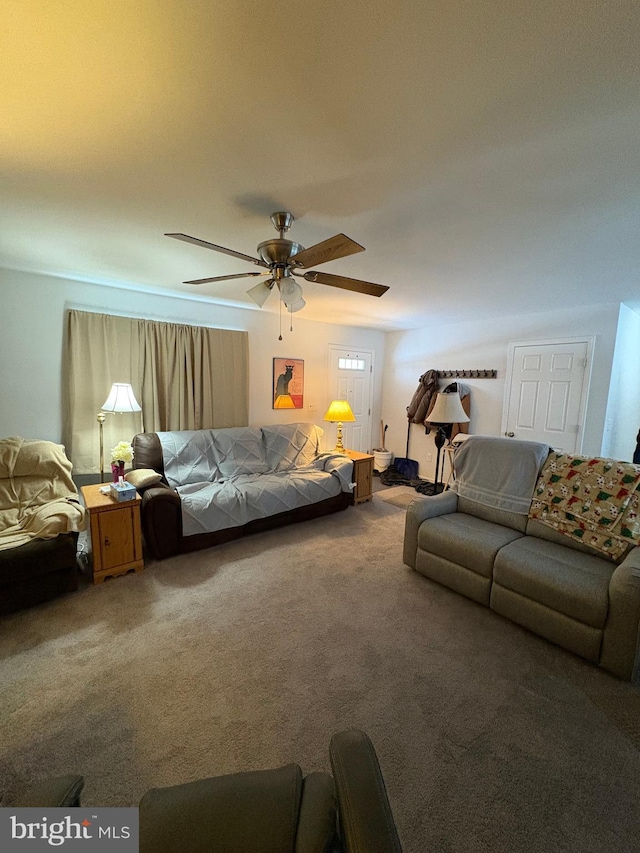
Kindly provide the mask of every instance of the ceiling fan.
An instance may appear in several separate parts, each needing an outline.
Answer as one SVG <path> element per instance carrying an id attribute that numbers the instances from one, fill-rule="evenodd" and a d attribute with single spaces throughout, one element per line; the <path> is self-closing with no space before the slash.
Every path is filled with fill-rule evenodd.
<path id="1" fill-rule="evenodd" d="M 250 289 L 247 294 L 261 308 L 276 285 L 282 301 L 291 314 L 300 310 L 305 306 L 302 288 L 293 276 L 300 276 L 305 280 L 378 297 L 382 296 L 389 288 L 379 284 L 308 269 L 310 267 L 363 251 L 363 247 L 342 233 L 307 248 L 284 237 L 294 219 L 292 214 L 283 211 L 273 213 L 270 218 L 275 228 L 279 233 L 279 237 L 264 241 L 257 246 L 258 258 L 180 233 L 169 233 L 164 235 L 226 254 L 267 269 L 267 272 L 249 272 L 198 279 L 184 282 L 195 285 L 246 277 L 262 277 L 266 279 Z"/>

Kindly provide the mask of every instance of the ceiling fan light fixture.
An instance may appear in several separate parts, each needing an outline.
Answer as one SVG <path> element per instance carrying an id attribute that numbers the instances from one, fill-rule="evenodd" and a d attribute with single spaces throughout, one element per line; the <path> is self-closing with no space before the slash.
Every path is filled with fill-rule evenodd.
<path id="1" fill-rule="evenodd" d="M 292 304 L 300 300 L 304 294 L 302 288 L 291 276 L 287 276 L 280 279 L 279 284 L 281 297 L 286 305 Z"/>
<path id="2" fill-rule="evenodd" d="M 303 309 L 306 305 L 304 298 L 301 298 L 296 301 L 291 303 L 284 302 L 288 312 L 292 314 L 297 312 Z"/>
<path id="3" fill-rule="evenodd" d="M 271 292 L 271 288 L 273 285 L 273 279 L 268 279 L 267 281 L 261 282 L 248 290 L 247 295 L 261 308 L 263 307 Z"/>

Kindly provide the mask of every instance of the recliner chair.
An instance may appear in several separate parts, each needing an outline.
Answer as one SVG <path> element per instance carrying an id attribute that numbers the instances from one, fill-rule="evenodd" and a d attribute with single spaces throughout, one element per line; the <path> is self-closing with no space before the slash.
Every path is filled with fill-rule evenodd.
<path id="1" fill-rule="evenodd" d="M 365 732 L 351 730 L 334 735 L 329 746 L 333 777 L 324 773 L 312 773 L 303 778 L 301 768 L 295 763 L 273 770 L 255 771 L 210 778 L 168 788 L 150 790 L 140 801 L 140 853 L 174 853 L 179 850 L 200 853 L 222 850 L 226 853 L 351 853 L 399 853 L 401 847 L 374 747 Z"/>
<path id="2" fill-rule="evenodd" d="M 297 763 L 271 770 L 253 771 L 208 778 L 171 787 L 152 789 L 143 796 L 139 806 L 140 853 L 213 853 L 218 850 L 227 853 L 401 853 L 401 847 L 375 750 L 368 736 L 360 730 L 349 730 L 334 735 L 329 746 L 333 777 L 325 773 L 312 773 L 304 777 Z M 78 805 L 83 777 L 66 777 L 40 786 L 38 794 L 33 792 L 20 805 Z M 52 801 L 51 793 L 58 789 L 65 798 L 57 803 Z"/>

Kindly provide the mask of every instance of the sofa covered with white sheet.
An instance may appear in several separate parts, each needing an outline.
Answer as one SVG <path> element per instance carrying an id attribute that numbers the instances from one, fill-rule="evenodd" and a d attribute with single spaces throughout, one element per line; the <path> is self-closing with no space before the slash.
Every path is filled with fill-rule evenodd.
<path id="1" fill-rule="evenodd" d="M 353 462 L 341 454 L 320 452 L 319 442 L 323 431 L 314 424 L 300 423 L 271 426 L 145 433 L 134 436 L 134 468 L 153 469 L 163 478 L 159 482 L 142 490 L 142 524 L 146 549 L 157 559 L 212 546 L 247 534 L 317 517 L 344 509 L 352 502 Z"/>

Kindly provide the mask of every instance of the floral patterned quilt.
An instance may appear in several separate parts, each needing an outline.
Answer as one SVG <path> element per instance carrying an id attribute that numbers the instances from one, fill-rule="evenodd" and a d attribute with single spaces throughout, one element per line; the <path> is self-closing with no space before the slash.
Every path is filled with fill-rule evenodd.
<path id="1" fill-rule="evenodd" d="M 614 560 L 618 560 L 629 546 L 640 542 L 640 520 L 639 516 L 640 496 L 640 465 L 603 458 L 595 458 L 551 452 L 540 473 L 529 513 L 529 517 L 597 550 Z"/>

